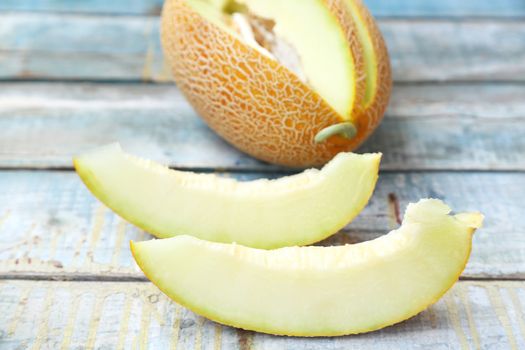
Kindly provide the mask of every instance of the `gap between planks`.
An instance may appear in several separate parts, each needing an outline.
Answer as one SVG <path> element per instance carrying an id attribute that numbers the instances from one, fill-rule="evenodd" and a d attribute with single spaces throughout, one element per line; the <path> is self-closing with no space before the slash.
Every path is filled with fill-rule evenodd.
<path id="1" fill-rule="evenodd" d="M 127 274 L 114 274 L 114 273 L 106 275 L 96 274 L 82 274 L 74 273 L 56 274 L 14 273 L 8 274 L 0 274 L 0 280 L 7 281 L 38 281 L 61 282 L 128 282 L 132 283 L 143 282 L 150 282 L 145 276 L 131 276 Z M 525 278 L 515 277 L 465 277 L 461 276 L 458 281 L 487 282 L 518 282 L 525 281 Z"/>
<path id="2" fill-rule="evenodd" d="M 172 80 L 168 81 L 164 81 L 137 79 L 126 79 L 120 78 L 117 80 L 109 78 L 105 79 L 101 78 L 56 78 L 43 76 L 41 77 L 36 76 L 21 79 L 17 78 L 0 78 L 0 86 L 4 84 L 13 84 L 28 85 L 36 83 L 42 84 L 47 83 L 52 85 L 67 84 L 80 84 L 108 86 L 132 85 L 143 86 L 168 86 L 172 85 L 176 87 L 176 83 Z M 504 85 L 525 86 L 525 80 L 500 79 L 496 80 L 489 78 L 482 80 L 473 80 L 458 78 L 453 80 L 437 80 L 431 79 L 402 81 L 393 81 L 393 89 L 397 86 L 452 86 L 472 85 L 476 86 L 489 85 Z"/>
<path id="3" fill-rule="evenodd" d="M 269 163 L 268 167 L 259 169 L 228 167 L 215 168 L 205 167 L 198 167 L 168 166 L 169 169 L 173 170 L 189 172 L 195 172 L 213 174 L 220 176 L 229 177 L 236 174 L 241 175 L 250 175 L 255 173 L 262 175 L 269 175 L 273 178 L 298 174 L 306 169 L 282 168 L 277 166 L 273 167 Z M 378 174 L 422 174 L 426 173 L 437 174 L 441 173 L 472 174 L 521 174 L 525 173 L 525 169 L 496 169 L 474 168 L 465 169 L 449 168 L 430 169 L 413 167 L 409 169 L 381 169 Z M 5 166 L 0 166 L 0 172 L 32 172 L 37 173 L 41 172 L 64 173 L 75 173 L 73 166 L 69 167 L 58 166 L 56 167 L 51 165 L 47 166 Z M 359 150 L 355 150 L 359 153 Z"/>

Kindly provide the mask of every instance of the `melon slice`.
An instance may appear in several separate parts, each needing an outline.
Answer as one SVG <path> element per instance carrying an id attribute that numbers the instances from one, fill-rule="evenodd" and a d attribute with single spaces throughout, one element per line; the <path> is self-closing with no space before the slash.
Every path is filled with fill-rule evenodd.
<path id="1" fill-rule="evenodd" d="M 273 180 L 262 179 L 249 182 L 242 182 L 209 174 L 200 174 L 173 170 L 155 163 L 132 156 L 123 152 L 118 144 L 112 144 L 74 158 L 74 164 L 77 172 L 95 196 L 125 219 L 158 237 L 168 237 L 185 234 L 212 241 L 229 243 L 233 242 L 257 248 L 273 248 L 294 245 L 305 245 L 319 241 L 335 233 L 349 222 L 364 208 L 372 193 L 377 179 L 381 154 L 364 154 L 342 153 L 337 156 L 321 170 L 309 169 L 300 174 Z"/>
<path id="2" fill-rule="evenodd" d="M 353 245 L 333 247 L 289 247 L 270 251 L 254 249 L 232 244 L 213 243 L 188 236 L 181 236 L 164 240 L 153 240 L 137 243 L 131 242 L 131 248 L 136 261 L 147 277 L 172 299 L 198 313 L 223 324 L 272 334 L 302 336 L 333 336 L 371 331 L 399 322 L 417 314 L 439 299 L 456 281 L 466 265 L 470 252 L 473 232 L 482 224 L 483 216 L 478 213 L 466 213 L 450 216 L 448 207 L 440 200 L 423 200 L 408 207 L 401 227 L 375 240 Z"/>
<path id="3" fill-rule="evenodd" d="M 386 45 L 380 31 L 371 14 L 361 0 L 344 0 L 346 7 L 346 11 L 339 12 L 339 20 L 344 23 L 343 14 L 349 15 L 355 24 L 356 32 L 358 39 L 362 46 L 363 51 L 365 76 L 366 82 L 365 95 L 363 101 L 363 106 L 365 109 L 374 108 L 373 104 L 380 103 L 384 108 L 388 103 L 392 83 L 390 61 Z"/>
<path id="4" fill-rule="evenodd" d="M 353 34 L 357 36 L 357 40 L 361 43 L 364 62 L 365 81 L 366 83 L 365 94 L 361 104 L 361 108 L 354 113 L 354 123 L 358 132 L 354 139 L 357 143 L 365 139 L 370 132 L 375 129 L 383 117 L 389 101 L 392 85 L 392 76 L 388 51 L 385 42 L 377 25 L 372 16 L 364 4 L 362 0 L 342 0 L 341 10 L 336 12 L 339 22 L 343 24 L 349 21 L 354 22 L 354 28 L 344 27 L 348 37 L 350 30 L 356 30 Z"/>

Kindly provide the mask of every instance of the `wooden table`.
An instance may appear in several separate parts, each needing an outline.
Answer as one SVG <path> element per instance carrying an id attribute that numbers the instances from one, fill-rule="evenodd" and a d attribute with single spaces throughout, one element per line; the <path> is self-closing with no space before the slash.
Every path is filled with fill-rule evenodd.
<path id="1" fill-rule="evenodd" d="M 158 38 L 159 0 L 80 0 L 76 1 L 0 0 L 0 290 L 0 349 L 118 349 L 401 349 L 525 349 L 525 2 L 521 0 L 482 1 L 476 0 L 380 0 L 368 1 L 382 28 L 391 53 L 395 79 L 393 99 L 383 124 L 360 151 L 383 151 L 384 157 L 379 185 L 369 205 L 356 221 L 326 243 L 352 243 L 374 238 L 399 225 L 398 206 L 403 211 L 407 203 L 428 196 L 441 198 L 458 210 L 481 210 L 486 216 L 486 226 L 475 235 L 472 257 L 460 281 L 441 301 L 411 320 L 370 334 L 326 339 L 304 339 L 271 336 L 224 327 L 198 316 L 168 300 L 137 269 L 128 250 L 128 241 L 152 238 L 113 214 L 90 195 L 72 170 L 71 155 L 118 139 L 128 151 L 184 169 L 214 171 L 244 179 L 287 174 L 289 170 L 263 164 L 233 149 L 212 133 L 197 117 L 172 83 L 162 60 Z"/>

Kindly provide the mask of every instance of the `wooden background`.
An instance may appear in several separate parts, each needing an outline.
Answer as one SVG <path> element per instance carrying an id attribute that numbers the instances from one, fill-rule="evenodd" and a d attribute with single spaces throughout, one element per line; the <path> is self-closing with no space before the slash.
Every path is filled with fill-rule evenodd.
<path id="1" fill-rule="evenodd" d="M 382 173 L 374 197 L 358 219 L 325 244 L 353 243 L 375 238 L 398 225 L 397 206 L 403 212 L 407 203 L 428 196 L 441 198 L 458 210 L 481 210 L 486 216 L 486 226 L 475 234 L 472 258 L 459 282 L 442 300 L 416 317 L 383 330 L 363 335 L 325 339 L 276 337 L 224 327 L 204 319 L 168 300 L 137 271 L 127 246 L 130 239 L 143 240 L 151 237 L 117 217 L 93 198 L 72 171 L 71 155 L 111 141 L 120 141 L 126 150 L 184 169 L 215 171 L 240 179 L 282 176 L 290 171 L 259 162 L 227 146 L 200 121 L 170 80 L 162 58 L 158 37 L 160 0 L 0 0 L 0 349 L 293 349 L 525 349 L 525 0 L 368 0 L 371 10 L 377 16 L 391 52 L 395 80 L 394 93 L 385 121 L 360 151 L 383 151 Z"/>

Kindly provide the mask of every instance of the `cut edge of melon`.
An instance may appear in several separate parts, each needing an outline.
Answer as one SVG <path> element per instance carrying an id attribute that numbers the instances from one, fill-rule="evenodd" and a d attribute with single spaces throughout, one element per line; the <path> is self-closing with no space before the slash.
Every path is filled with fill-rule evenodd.
<path id="1" fill-rule="evenodd" d="M 339 60 L 340 66 L 347 66 L 329 77 L 317 79 L 321 83 L 305 82 L 293 71 L 277 60 L 280 66 L 296 77 L 298 82 L 305 85 L 314 92 L 328 104 L 337 114 L 344 121 L 353 121 L 355 117 L 354 113 L 356 109 L 356 105 L 363 101 L 357 101 L 359 95 L 357 89 L 357 81 L 363 72 L 357 72 L 356 63 L 350 47 L 351 43 L 346 40 L 345 34 L 335 15 L 330 12 L 325 3 L 321 0 L 313 0 L 321 9 L 325 9 L 324 13 L 325 17 L 330 18 L 331 27 L 330 31 L 335 30 L 335 35 L 329 35 L 330 37 L 337 36 L 339 45 L 331 45 L 345 47 Z M 269 60 L 275 60 L 274 58 L 270 58 L 265 52 L 231 28 L 221 18 L 224 14 L 222 9 L 233 0 L 208 1 L 204 0 L 184 0 L 187 6 L 209 23 L 219 28 L 262 56 Z M 333 56 L 326 57 L 326 64 L 320 67 L 334 67 Z M 303 63 L 303 69 L 307 78 L 311 78 L 313 69 L 307 69 Z M 333 81 L 344 80 L 345 75 L 348 80 L 345 84 L 335 83 Z M 336 90 L 337 97 L 330 95 L 327 90 Z M 346 93 L 340 93 L 341 86 L 348 90 Z M 296 43 L 291 43 L 297 51 L 301 49 L 294 44 Z M 241 0 L 243 4 L 249 3 L 251 0 Z M 335 86 L 340 86 L 336 89 Z"/>
<path id="2" fill-rule="evenodd" d="M 376 21 L 362 0 L 341 0 L 344 1 L 355 22 L 358 35 L 361 39 L 365 64 L 368 70 L 372 67 L 372 74 L 367 76 L 367 85 L 373 86 L 373 89 L 369 91 L 365 90 L 364 109 L 373 112 L 376 118 L 380 117 L 377 113 L 383 113 L 388 103 L 390 97 L 392 86 L 392 74 L 390 60 L 387 46 L 382 33 Z"/>
<path id="3" fill-rule="evenodd" d="M 355 0 L 343 0 L 349 9 L 349 12 L 355 24 L 359 40 L 362 46 L 365 66 L 365 76 L 366 84 L 365 93 L 363 101 L 364 108 L 367 108 L 374 100 L 377 94 L 378 64 L 374 43 L 369 28 L 367 28 L 365 19 L 363 17 L 361 12 L 364 5 L 355 3 Z"/>

